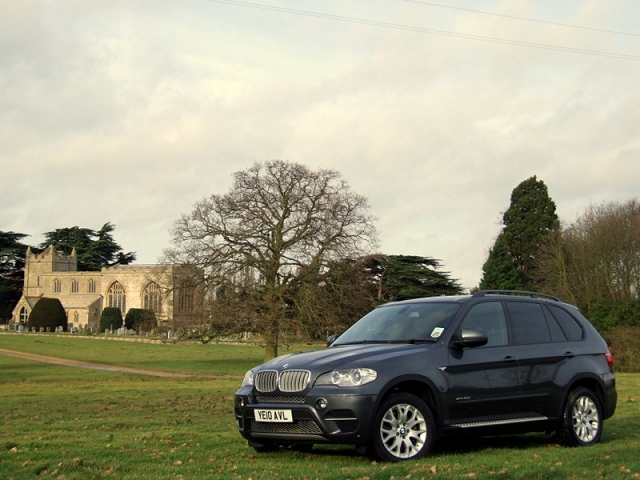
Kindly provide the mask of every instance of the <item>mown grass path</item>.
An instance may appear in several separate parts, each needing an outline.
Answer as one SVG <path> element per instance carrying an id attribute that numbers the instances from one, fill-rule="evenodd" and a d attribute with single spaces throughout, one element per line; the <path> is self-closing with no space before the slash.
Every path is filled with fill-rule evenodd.
<path id="1" fill-rule="evenodd" d="M 16 351 L 0 348 L 0 354 L 22 359 L 58 365 L 73 367 L 137 374 L 154 376 L 159 377 L 187 377 L 194 376 L 193 374 L 179 373 L 136 368 L 132 368 L 95 363 L 35 354 Z M 243 377 L 230 375 L 225 376 L 205 375 L 196 375 L 204 378 L 215 379 L 225 378 L 232 379 L 240 379 Z"/>

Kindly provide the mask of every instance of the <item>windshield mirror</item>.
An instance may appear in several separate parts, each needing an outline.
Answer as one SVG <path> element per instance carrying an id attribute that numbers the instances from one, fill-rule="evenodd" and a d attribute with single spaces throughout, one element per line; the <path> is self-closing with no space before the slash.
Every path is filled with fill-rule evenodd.
<path id="1" fill-rule="evenodd" d="M 419 303 L 387 304 L 372 311 L 363 317 L 340 336 L 332 345 L 339 345 L 372 342 L 435 341 L 445 332 L 460 307 L 459 303 L 445 302 L 426 302 Z"/>

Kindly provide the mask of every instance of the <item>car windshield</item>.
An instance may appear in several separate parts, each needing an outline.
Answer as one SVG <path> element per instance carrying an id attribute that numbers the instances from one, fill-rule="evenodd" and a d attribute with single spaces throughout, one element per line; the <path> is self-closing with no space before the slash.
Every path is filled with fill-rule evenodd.
<path id="1" fill-rule="evenodd" d="M 332 345 L 339 345 L 365 343 L 416 342 L 435 342 L 446 330 L 460 307 L 460 303 L 446 302 L 427 302 L 421 303 L 390 304 L 375 309 L 363 317 L 340 336 Z"/>

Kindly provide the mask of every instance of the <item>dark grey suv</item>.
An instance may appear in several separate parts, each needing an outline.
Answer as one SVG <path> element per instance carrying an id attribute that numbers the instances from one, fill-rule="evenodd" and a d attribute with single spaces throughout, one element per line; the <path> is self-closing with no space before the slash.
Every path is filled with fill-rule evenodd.
<path id="1" fill-rule="evenodd" d="M 284 446 L 308 446 L 318 443 L 354 444 L 360 452 L 368 452 L 388 461 L 416 459 L 429 454 L 436 438 L 457 433 L 480 435 L 535 431 L 556 432 L 560 441 L 568 445 L 592 445 L 600 440 L 604 420 L 613 415 L 617 398 L 611 355 L 603 338 L 577 309 L 553 297 L 529 292 L 481 291 L 471 296 L 433 297 L 391 302 L 375 309 L 361 319 L 324 349 L 282 356 L 248 371 L 235 397 L 235 414 L 239 431 L 256 450 L 262 451 Z"/>

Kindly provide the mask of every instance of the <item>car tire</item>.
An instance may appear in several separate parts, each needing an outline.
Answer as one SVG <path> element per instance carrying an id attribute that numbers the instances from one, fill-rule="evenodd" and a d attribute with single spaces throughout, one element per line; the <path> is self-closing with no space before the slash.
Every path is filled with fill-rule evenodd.
<path id="1" fill-rule="evenodd" d="M 435 439 L 435 424 L 432 411 L 424 401 L 415 395 L 407 393 L 399 393 L 388 396 L 381 405 L 376 415 L 372 437 L 372 448 L 374 455 L 383 460 L 393 462 L 422 458 L 430 453 Z"/>
<path id="2" fill-rule="evenodd" d="M 595 444 L 599 442 L 603 428 L 603 416 L 601 404 L 597 396 L 589 389 L 584 387 L 580 387 L 570 392 L 568 396 L 564 411 L 562 423 L 558 433 L 561 442 L 568 446 L 587 446 Z"/>

